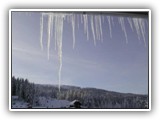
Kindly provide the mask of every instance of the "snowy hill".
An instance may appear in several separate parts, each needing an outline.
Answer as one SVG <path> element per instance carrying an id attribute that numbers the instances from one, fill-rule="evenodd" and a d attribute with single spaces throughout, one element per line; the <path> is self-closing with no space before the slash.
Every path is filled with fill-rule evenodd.
<path id="1" fill-rule="evenodd" d="M 78 100 L 83 108 L 108 108 L 112 109 L 117 108 L 128 109 L 136 109 L 134 108 L 141 109 L 147 109 L 148 107 L 148 95 L 143 95 L 127 93 L 120 93 L 101 89 L 91 88 L 79 88 L 81 87 L 62 85 L 61 87 L 61 91 L 59 92 L 58 86 L 54 85 L 43 85 L 30 83 L 28 80 L 18 79 L 18 80 L 14 78 L 12 81 L 12 96 L 18 96 L 18 100 L 12 100 L 12 107 L 15 108 L 19 107 L 20 108 L 28 107 L 33 108 L 69 108 L 70 104 L 71 101 Z M 13 99 L 17 99 L 17 97 L 13 97 Z"/>
<path id="2" fill-rule="evenodd" d="M 49 98 L 43 97 L 39 97 L 39 106 L 49 108 L 64 108 L 69 106 L 70 102 L 66 100 L 60 100 Z"/>

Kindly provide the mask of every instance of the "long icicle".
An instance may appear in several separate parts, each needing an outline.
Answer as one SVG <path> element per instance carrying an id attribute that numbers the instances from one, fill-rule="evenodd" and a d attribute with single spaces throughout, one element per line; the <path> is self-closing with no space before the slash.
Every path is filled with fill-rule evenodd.
<path id="1" fill-rule="evenodd" d="M 58 71 L 59 75 L 59 92 L 60 92 L 61 78 L 62 62 L 62 42 L 63 28 L 63 18 L 61 15 L 58 21 L 59 25 L 58 23 L 59 28 L 59 32 L 57 33 L 59 33 L 58 38 L 58 49 L 59 63 L 59 73 Z"/>
<path id="2" fill-rule="evenodd" d="M 95 34 L 94 25 L 93 16 L 91 14 L 91 20 L 90 18 L 91 22 L 91 26 L 93 37 L 95 47 L 96 45 L 96 41 Z"/>
<path id="3" fill-rule="evenodd" d="M 73 50 L 75 47 L 75 15 L 74 14 L 70 17 L 72 18 L 71 21 L 72 25 L 72 29 L 73 41 Z"/>
<path id="4" fill-rule="evenodd" d="M 127 19 L 130 26 L 132 30 L 133 31 L 134 31 L 132 21 L 132 19 L 128 17 Z"/>
<path id="5" fill-rule="evenodd" d="M 101 16 L 99 14 L 98 18 L 100 29 L 100 33 L 101 39 L 100 37 L 102 43 L 103 41 L 103 32 L 102 27 Z"/>
<path id="6" fill-rule="evenodd" d="M 60 93 L 61 82 L 61 78 L 62 64 L 62 42 L 63 28 L 63 15 L 56 15 L 54 16 L 56 20 L 55 21 L 55 26 L 57 27 L 56 30 L 55 35 L 56 33 L 56 42 L 57 40 L 56 44 L 57 42 L 58 52 L 58 58 L 59 62 L 58 77 L 58 83 L 59 81 L 58 88 Z"/>
<path id="7" fill-rule="evenodd" d="M 62 44 L 63 28 L 63 24 L 64 20 L 67 20 L 69 24 L 70 22 L 72 27 L 73 45 L 73 49 L 75 46 L 75 28 L 77 18 L 79 19 L 78 23 L 78 27 L 79 29 L 79 24 L 83 24 L 84 26 L 84 34 L 88 35 L 87 36 L 87 41 L 89 38 L 89 29 L 91 30 L 93 38 L 94 44 L 96 47 L 96 41 L 101 39 L 103 42 L 103 32 L 102 25 L 104 22 L 104 16 L 89 14 L 91 15 L 85 14 L 83 16 L 83 13 L 79 14 L 76 18 L 75 13 L 42 13 L 42 15 L 40 19 L 40 44 L 42 51 L 43 49 L 43 39 L 44 21 L 44 16 L 47 16 L 48 18 L 47 38 L 47 48 L 48 60 L 50 56 L 50 43 L 52 35 L 53 28 L 53 22 L 54 24 L 54 35 L 55 49 L 57 49 L 58 55 L 59 64 L 58 73 L 58 79 L 59 83 L 58 87 L 60 92 L 61 83 L 61 79 L 62 63 Z M 139 41 L 142 37 L 145 45 L 146 45 L 145 36 L 145 20 L 141 18 L 130 18 L 126 19 L 125 17 L 118 17 L 118 20 L 126 39 L 126 43 L 128 43 L 127 30 L 126 32 L 125 21 L 127 20 L 132 30 L 136 29 L 134 30 L 136 31 Z M 110 38 L 112 38 L 112 26 L 115 26 L 113 19 L 115 17 L 107 16 L 106 17 L 107 21 L 109 26 Z M 89 23 L 90 21 L 90 25 Z"/>
<path id="8" fill-rule="evenodd" d="M 141 32 L 145 46 L 146 46 L 145 35 L 145 21 L 143 19 L 139 18 L 138 21 L 139 19 L 139 23 L 141 31 Z"/>
<path id="9" fill-rule="evenodd" d="M 99 26 L 98 22 L 98 18 L 97 20 L 98 16 L 96 14 L 94 18 L 95 18 L 95 25 L 96 37 L 97 40 L 100 40 L 99 33 L 100 29 L 99 31 L 99 27 L 98 24 Z"/>
<path id="10" fill-rule="evenodd" d="M 40 19 L 40 42 L 41 50 L 43 50 L 43 13 Z"/>
<path id="11" fill-rule="evenodd" d="M 110 34 L 110 38 L 112 38 L 112 31 L 111 20 L 110 16 L 107 16 L 109 27 Z"/>
<path id="12" fill-rule="evenodd" d="M 117 18 L 119 19 L 119 22 L 124 33 L 126 41 L 126 43 L 128 43 L 128 39 L 125 26 L 124 22 L 124 18 L 122 17 Z"/>
<path id="13" fill-rule="evenodd" d="M 140 30 L 138 20 L 138 18 L 132 18 L 132 20 L 134 24 L 135 29 L 139 40 L 139 42 L 141 37 Z"/>
<path id="14" fill-rule="evenodd" d="M 47 47 L 48 59 L 49 61 L 50 51 L 50 40 L 51 34 L 51 30 L 52 16 L 50 14 L 48 17 L 48 42 Z"/>

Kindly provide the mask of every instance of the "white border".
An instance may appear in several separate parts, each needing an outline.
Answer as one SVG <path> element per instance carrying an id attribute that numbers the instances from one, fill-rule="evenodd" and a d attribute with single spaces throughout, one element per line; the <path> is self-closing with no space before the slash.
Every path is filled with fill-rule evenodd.
<path id="1" fill-rule="evenodd" d="M 151 109 L 151 10 L 149 9 L 10 9 L 9 12 L 9 110 L 12 111 L 150 111 Z M 149 45 L 149 109 L 12 109 L 11 106 L 11 80 L 10 80 L 12 76 L 11 75 L 11 12 L 13 12 L 14 11 L 47 11 L 45 12 L 50 11 L 74 11 L 72 12 L 81 11 L 93 11 L 98 12 L 98 11 L 115 12 L 136 12 L 134 11 L 141 12 L 148 12 L 149 14 Z"/>

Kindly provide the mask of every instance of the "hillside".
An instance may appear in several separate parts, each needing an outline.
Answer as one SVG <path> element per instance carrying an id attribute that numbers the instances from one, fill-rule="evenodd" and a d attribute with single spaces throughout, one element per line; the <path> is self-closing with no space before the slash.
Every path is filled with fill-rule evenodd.
<path id="1" fill-rule="evenodd" d="M 15 102 L 11 102 L 15 104 L 18 103 L 14 101 L 23 101 L 29 104 L 30 108 L 68 108 L 70 102 L 76 100 L 80 101 L 81 105 L 85 108 L 96 108 L 104 109 L 102 108 L 111 109 L 116 109 L 120 108 L 125 109 L 147 109 L 148 107 L 148 96 L 146 95 L 142 95 L 127 93 L 120 93 L 101 89 L 91 88 L 79 88 L 81 87 L 63 85 L 61 86 L 61 90 L 59 93 L 58 88 L 56 85 L 44 85 L 31 83 L 27 80 L 12 78 L 12 96 L 18 96 L 18 100 L 11 100 Z"/>

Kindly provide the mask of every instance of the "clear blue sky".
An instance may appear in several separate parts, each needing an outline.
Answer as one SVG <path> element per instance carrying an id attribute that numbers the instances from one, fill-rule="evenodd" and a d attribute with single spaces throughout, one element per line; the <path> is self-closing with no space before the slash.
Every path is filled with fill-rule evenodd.
<path id="1" fill-rule="evenodd" d="M 139 41 L 137 36 L 136 31 L 132 31 L 127 22 L 126 24 L 126 28 L 128 36 L 128 43 L 127 45 L 124 34 L 122 31 L 120 26 L 116 20 L 116 17 L 114 17 L 114 25 L 112 29 L 112 39 L 110 38 L 109 33 L 109 28 L 107 22 L 103 25 L 103 34 L 104 42 L 97 42 L 97 46 L 94 46 L 93 41 L 93 37 L 90 37 L 89 41 L 87 41 L 87 38 L 83 31 L 83 26 L 81 25 L 79 29 L 80 30 L 76 29 L 76 40 L 75 49 L 72 48 L 72 29 L 71 25 L 64 21 L 63 42 L 63 57 L 62 78 L 61 83 L 67 85 L 73 85 L 83 87 L 92 87 L 104 89 L 114 91 L 127 93 L 131 93 L 148 94 L 148 28 L 146 25 L 146 39 L 147 47 L 144 46 L 143 40 Z M 54 50 L 54 42 L 51 37 L 50 60 L 47 59 L 47 23 L 45 18 L 44 35 L 43 39 L 44 41 L 44 50 L 42 51 L 40 47 L 40 12 L 34 12 L 31 14 L 24 12 L 13 12 L 12 15 L 12 73 L 15 77 L 19 77 L 28 78 L 30 82 L 45 84 L 58 84 L 58 70 L 57 51 Z"/>

